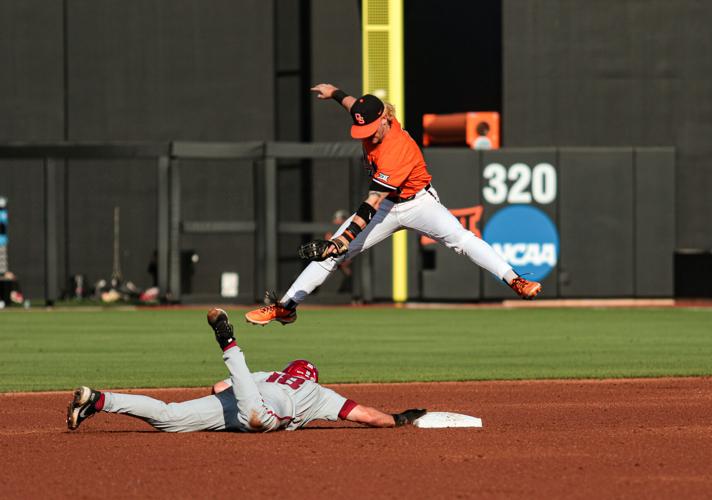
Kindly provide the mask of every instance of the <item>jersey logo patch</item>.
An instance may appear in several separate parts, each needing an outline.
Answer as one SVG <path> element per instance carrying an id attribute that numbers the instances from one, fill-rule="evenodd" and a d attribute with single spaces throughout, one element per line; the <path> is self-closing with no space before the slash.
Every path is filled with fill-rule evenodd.
<path id="1" fill-rule="evenodd" d="M 376 177 L 377 177 L 377 179 L 387 182 L 390 176 L 383 173 L 378 173 Z"/>

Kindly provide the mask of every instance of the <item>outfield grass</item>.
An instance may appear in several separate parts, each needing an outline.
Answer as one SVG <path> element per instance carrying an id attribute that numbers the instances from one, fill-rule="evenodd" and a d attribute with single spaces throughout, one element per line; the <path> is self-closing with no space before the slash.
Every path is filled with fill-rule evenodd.
<path id="1" fill-rule="evenodd" d="M 242 319 L 243 309 L 229 310 L 237 326 L 238 340 L 253 371 L 280 368 L 293 358 L 307 358 L 318 364 L 323 382 L 406 381 L 636 377 L 712 375 L 712 309 L 486 309 L 430 310 L 345 308 L 301 311 L 299 321 L 286 327 L 276 324 L 262 328 L 246 325 Z M 0 391 L 68 389 L 82 383 L 102 388 L 204 386 L 226 376 L 221 354 L 201 311 L 182 310 L 0 311 Z"/>

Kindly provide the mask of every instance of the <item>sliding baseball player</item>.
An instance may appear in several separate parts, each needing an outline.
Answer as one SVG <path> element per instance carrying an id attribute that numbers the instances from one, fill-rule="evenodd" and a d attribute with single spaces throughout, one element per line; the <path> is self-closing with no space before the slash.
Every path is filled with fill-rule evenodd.
<path id="1" fill-rule="evenodd" d="M 67 425 L 70 430 L 76 430 L 84 420 L 101 411 L 125 414 L 144 420 L 155 428 L 166 432 L 215 431 L 266 432 L 281 430 L 296 430 L 315 420 L 347 420 L 375 427 L 396 427 L 412 423 L 425 414 L 427 410 L 413 409 L 397 414 L 388 414 L 367 406 L 358 404 L 319 384 L 318 369 L 306 360 L 294 360 L 281 371 L 250 373 L 243 353 L 236 343 L 233 326 L 229 323 L 227 313 L 221 309 L 211 309 L 208 313 L 208 321 L 223 352 L 223 358 L 231 377 L 215 385 L 221 392 L 201 398 L 180 403 L 166 403 L 146 396 L 111 392 L 102 392 L 83 386 L 76 389 L 67 410 Z"/>

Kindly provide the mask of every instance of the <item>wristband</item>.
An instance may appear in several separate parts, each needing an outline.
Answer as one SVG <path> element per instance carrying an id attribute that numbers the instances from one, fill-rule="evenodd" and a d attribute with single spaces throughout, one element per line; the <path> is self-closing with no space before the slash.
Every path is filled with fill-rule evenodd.
<path id="1" fill-rule="evenodd" d="M 332 94 L 332 98 L 340 104 L 341 104 L 344 99 L 349 95 L 345 93 L 345 92 L 339 89 L 336 89 Z"/>
<path id="2" fill-rule="evenodd" d="M 349 242 L 353 241 L 356 237 L 362 230 L 359 225 L 352 221 L 348 227 L 344 231 L 341 236 L 345 237 Z"/>

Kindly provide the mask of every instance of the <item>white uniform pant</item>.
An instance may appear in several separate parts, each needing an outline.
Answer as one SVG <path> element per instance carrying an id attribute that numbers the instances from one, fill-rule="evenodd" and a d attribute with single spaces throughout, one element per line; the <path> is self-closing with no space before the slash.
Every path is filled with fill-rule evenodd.
<path id="1" fill-rule="evenodd" d="M 471 261 L 487 270 L 501 280 L 512 268 L 490 245 L 463 227 L 457 218 L 452 215 L 446 207 L 441 204 L 435 190 L 431 186 L 429 190 L 422 189 L 413 200 L 400 203 L 384 200 L 372 220 L 366 227 L 351 243 L 347 254 L 338 258 L 330 258 L 324 261 L 310 263 L 291 286 L 280 302 L 284 303 L 290 300 L 300 303 L 319 286 L 325 281 L 343 259 L 350 259 L 385 239 L 397 231 L 403 229 L 412 229 L 437 241 L 458 253 L 467 256 Z M 352 220 L 353 215 L 334 234 L 339 235 L 346 229 Z"/>
<path id="2" fill-rule="evenodd" d="M 255 382 L 246 364 L 244 355 L 238 347 L 232 347 L 223 353 L 223 358 L 231 376 L 232 388 L 217 394 L 179 403 L 167 403 L 147 396 L 109 392 L 105 392 L 105 403 L 102 411 L 126 414 L 144 420 L 158 430 L 170 432 L 214 431 L 225 430 L 249 432 L 264 432 L 277 429 L 279 425 L 274 413 L 266 406 Z"/>

